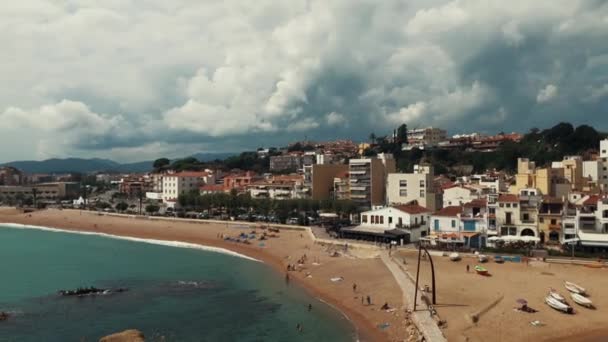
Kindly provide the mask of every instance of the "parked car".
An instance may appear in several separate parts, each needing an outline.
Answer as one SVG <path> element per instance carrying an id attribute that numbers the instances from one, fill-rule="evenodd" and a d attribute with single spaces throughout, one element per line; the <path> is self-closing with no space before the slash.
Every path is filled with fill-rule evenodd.
<path id="1" fill-rule="evenodd" d="M 287 219 L 286 223 L 292 225 L 297 225 L 299 222 L 299 218 L 295 217 L 292 217 Z"/>

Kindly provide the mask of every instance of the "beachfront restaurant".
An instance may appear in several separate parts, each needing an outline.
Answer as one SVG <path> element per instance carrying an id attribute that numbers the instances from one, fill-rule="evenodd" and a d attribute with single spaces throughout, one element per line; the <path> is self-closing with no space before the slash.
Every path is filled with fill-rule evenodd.
<path id="1" fill-rule="evenodd" d="M 349 239 L 368 241 L 382 243 L 390 243 L 398 245 L 404 245 L 410 243 L 410 233 L 401 229 L 381 229 L 365 226 L 357 226 L 355 227 L 345 227 L 340 229 L 340 238 Z"/>

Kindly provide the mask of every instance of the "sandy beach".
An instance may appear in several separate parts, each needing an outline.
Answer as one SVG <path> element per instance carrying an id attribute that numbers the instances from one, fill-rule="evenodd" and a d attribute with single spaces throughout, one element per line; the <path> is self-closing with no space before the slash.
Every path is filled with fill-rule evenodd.
<path id="1" fill-rule="evenodd" d="M 354 250 L 341 257 L 332 257 L 333 248 L 314 243 L 310 236 L 305 232 L 289 230 L 280 230 L 279 237 L 266 240 L 264 247 L 225 241 L 218 236 L 236 236 L 242 232 L 248 232 L 252 229 L 238 229 L 234 222 L 221 223 L 194 223 L 175 221 L 163 221 L 106 216 L 101 216 L 91 212 L 82 212 L 74 210 L 47 210 L 24 214 L 14 209 L 0 209 L 0 222 L 24 224 L 57 228 L 68 230 L 92 232 L 148 239 L 178 241 L 225 248 L 260 260 L 275 268 L 282 276 L 286 273 L 287 265 L 294 264 L 306 253 L 306 263 L 296 271 L 289 271 L 290 282 L 297 281 L 314 296 L 334 306 L 346 315 L 356 325 L 361 341 L 402 341 L 408 338 L 408 325 L 412 329 L 405 316 L 401 290 L 390 272 L 379 258 L 373 257 L 374 251 Z M 379 309 L 386 302 L 397 310 L 388 312 Z M 363 304 L 362 297 L 371 296 L 372 305 Z M 332 282 L 329 278 L 342 277 L 342 281 Z M 388 323 L 388 327 L 382 329 L 377 326 Z M 353 290 L 353 284 L 357 285 L 356 291 Z"/>
<path id="2" fill-rule="evenodd" d="M 25 214 L 13 209 L 1 209 L 0 222 L 17 223 L 148 239 L 179 241 L 224 248 L 261 260 L 273 267 L 283 276 L 289 264 L 294 264 L 306 253 L 307 262 L 296 271 L 289 271 L 290 282 L 297 281 L 313 295 L 334 306 L 347 315 L 357 328 L 362 341 L 403 341 L 408 339 L 413 324 L 406 320 L 401 290 L 390 272 L 373 249 L 352 249 L 340 258 L 330 256 L 337 248 L 313 242 L 307 232 L 282 229 L 278 237 L 267 240 L 264 247 L 224 241 L 220 236 L 234 236 L 252 230 L 239 228 L 235 222 L 217 223 L 149 220 L 100 215 L 72 210 L 48 210 Z M 435 256 L 434 260 L 437 280 L 437 310 L 440 318 L 446 322 L 443 332 L 449 341 L 486 341 L 490 338 L 502 341 L 599 341 L 607 339 L 608 331 L 601 325 L 606 322 L 608 303 L 608 269 L 597 269 L 573 265 L 552 264 L 535 261 L 525 263 L 485 264 L 492 276 L 484 277 L 473 272 L 474 258 L 464 258 L 459 262 L 450 262 L 447 257 Z M 573 281 L 586 288 L 597 310 L 591 310 L 574 304 L 563 286 L 565 280 Z M 568 299 L 576 311 L 574 315 L 567 315 L 549 308 L 543 300 L 551 286 Z M 393 253 L 394 260 L 406 259 L 409 273 L 415 275 L 415 261 L 418 253 L 409 249 Z M 538 313 L 524 313 L 514 310 L 516 299 L 524 298 Z M 428 261 L 422 261 L 420 286 L 431 285 Z M 379 309 L 386 302 L 397 310 L 388 312 Z M 362 304 L 362 299 L 369 295 L 373 305 Z M 470 317 L 483 310 L 477 322 L 473 323 Z M 531 321 L 540 321 L 543 326 L 532 326 Z M 331 282 L 334 277 L 342 277 L 343 281 Z M 390 326 L 384 329 L 377 327 L 386 323 Z M 467 263 L 472 271 L 465 271 Z M 353 292 L 353 284 L 357 284 L 357 290 Z"/>
<path id="3" fill-rule="evenodd" d="M 491 261 L 483 265 L 491 272 L 487 277 L 476 274 L 472 269 L 478 263 L 472 258 L 464 258 L 458 262 L 452 262 L 446 257 L 432 257 L 435 267 L 437 286 L 437 310 L 440 317 L 448 322 L 444 332 L 449 341 L 485 341 L 489 340 L 506 341 L 608 341 L 608 331 L 605 327 L 608 315 L 608 268 L 597 269 L 574 265 L 553 264 L 536 261 L 525 263 L 511 263 L 497 264 Z M 586 288 L 597 310 L 591 310 L 580 306 L 573 302 L 563 284 L 566 280 L 574 282 Z M 575 309 L 575 315 L 569 315 L 556 311 L 545 304 L 543 300 L 550 287 L 559 291 Z M 398 258 L 405 257 L 409 265 L 409 272 L 415 276 L 416 251 L 400 251 Z M 422 286 L 431 284 L 430 265 L 428 261 L 422 261 L 420 274 Z M 536 309 L 538 313 L 525 313 L 514 310 L 516 300 L 521 298 L 527 300 L 530 307 Z M 472 323 L 470 316 L 487 308 L 488 312 L 482 313 L 477 323 Z M 544 326 L 534 326 L 529 323 L 538 319 Z M 467 263 L 471 271 L 467 274 L 466 267 Z M 502 297 L 496 306 L 491 305 Z"/>

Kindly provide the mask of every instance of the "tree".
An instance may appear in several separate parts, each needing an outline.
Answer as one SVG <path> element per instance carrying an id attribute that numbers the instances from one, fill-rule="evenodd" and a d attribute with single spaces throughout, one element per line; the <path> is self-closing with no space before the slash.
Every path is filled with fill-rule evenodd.
<path id="1" fill-rule="evenodd" d="M 376 141 L 376 137 L 375 133 L 371 132 L 373 133 L 370 133 L 369 137 L 370 141 L 370 145 L 371 144 L 373 145 Z"/>
<path id="2" fill-rule="evenodd" d="M 128 208 L 128 204 L 125 202 L 120 202 L 115 205 L 115 209 L 119 212 L 123 212 L 127 210 Z"/>
<path id="3" fill-rule="evenodd" d="M 407 125 L 405 124 L 403 124 L 399 126 L 397 130 L 397 134 L 396 139 L 399 144 L 403 144 L 408 142 L 407 133 Z"/>
<path id="4" fill-rule="evenodd" d="M 153 167 L 155 170 L 159 170 L 164 168 L 170 165 L 170 160 L 167 158 L 159 158 L 153 162 Z"/>
<path id="5" fill-rule="evenodd" d="M 160 207 L 158 205 L 154 204 L 149 204 L 145 206 L 145 211 L 150 214 L 158 212 L 160 209 Z"/>

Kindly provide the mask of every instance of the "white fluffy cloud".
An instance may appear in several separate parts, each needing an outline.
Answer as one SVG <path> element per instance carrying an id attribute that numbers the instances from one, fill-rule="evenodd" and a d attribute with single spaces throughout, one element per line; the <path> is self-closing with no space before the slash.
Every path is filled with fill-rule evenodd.
<path id="1" fill-rule="evenodd" d="M 559 3 L 551 0 L 528 1 L 440 0 L 384 1 L 332 0 L 254 1 L 148 0 L 144 1 L 32 0 L 0 3 L 0 43 L 5 53 L 0 54 L 0 111 L 4 124 L 0 129 L 0 144 L 18 144 L 19 148 L 0 153 L 0 160 L 31 158 L 53 155 L 95 155 L 127 159 L 143 157 L 145 149 L 159 149 L 159 153 L 201 149 L 251 148 L 252 136 L 259 145 L 282 144 L 293 138 L 290 132 L 308 132 L 320 139 L 343 137 L 362 139 L 371 131 L 391 131 L 396 124 L 443 126 L 452 130 L 522 130 L 554 124 L 551 114 L 580 123 L 592 123 L 606 130 L 604 90 L 608 63 L 603 46 L 608 37 L 608 5 L 599 1 L 575 0 Z M 557 108 L 536 105 L 555 101 L 558 95 L 564 105 Z"/>
<path id="2" fill-rule="evenodd" d="M 548 102 L 552 100 L 557 96 L 558 92 L 558 87 L 552 84 L 550 84 L 545 87 L 539 90 L 538 94 L 536 98 L 537 102 L 539 103 L 543 103 Z"/>

